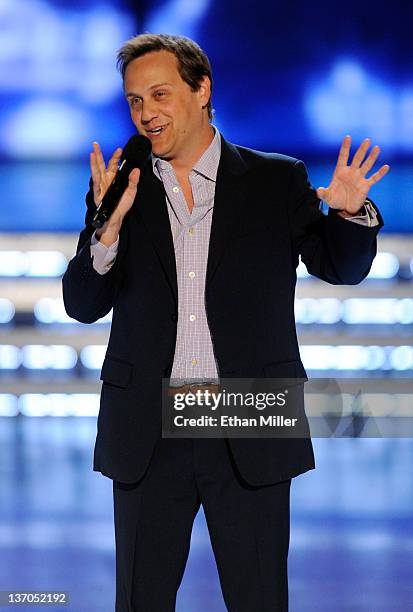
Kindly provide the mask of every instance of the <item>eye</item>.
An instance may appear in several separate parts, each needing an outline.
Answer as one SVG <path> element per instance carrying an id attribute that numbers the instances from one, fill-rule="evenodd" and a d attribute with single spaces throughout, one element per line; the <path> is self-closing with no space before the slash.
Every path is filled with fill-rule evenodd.
<path id="1" fill-rule="evenodd" d="M 129 98 L 129 103 L 132 108 L 136 108 L 141 102 L 141 98 L 139 97 L 133 97 Z"/>
<path id="2" fill-rule="evenodd" d="M 155 96 L 157 99 L 161 99 L 166 96 L 166 91 L 157 91 L 155 94 Z"/>

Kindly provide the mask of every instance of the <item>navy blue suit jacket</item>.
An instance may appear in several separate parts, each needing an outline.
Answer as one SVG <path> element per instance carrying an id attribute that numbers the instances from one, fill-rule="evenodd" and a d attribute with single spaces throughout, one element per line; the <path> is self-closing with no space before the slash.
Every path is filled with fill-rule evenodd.
<path id="1" fill-rule="evenodd" d="M 308 181 L 304 164 L 298 160 L 278 154 L 268 154 L 233 145 L 222 139 L 222 153 L 218 171 L 209 249 L 205 295 L 206 310 L 220 377 L 305 377 L 297 341 L 294 316 L 296 269 L 300 256 L 310 273 L 332 284 L 357 284 L 367 275 L 376 252 L 376 235 L 383 223 L 379 213 L 379 227 L 369 228 L 344 220 L 331 209 L 324 216 L 319 209 L 320 202 Z M 89 195 L 85 229 L 81 232 L 75 257 L 70 262 L 63 278 L 63 297 L 68 315 L 84 323 L 92 323 L 113 309 L 111 333 L 101 375 L 103 381 L 93 468 L 113 479 L 129 483 L 138 481 L 145 473 L 161 429 L 161 379 L 171 373 L 175 346 L 178 313 L 175 256 L 163 185 L 154 175 L 150 161 L 141 176 L 136 199 L 121 228 L 118 255 L 108 274 L 100 275 L 94 270 L 90 253 L 90 239 L 93 232 L 90 222 L 94 207 L 93 200 Z M 228 440 L 238 472 L 251 485 L 275 483 L 292 477 L 315 467 L 311 439 L 252 439 L 234 438 Z"/>

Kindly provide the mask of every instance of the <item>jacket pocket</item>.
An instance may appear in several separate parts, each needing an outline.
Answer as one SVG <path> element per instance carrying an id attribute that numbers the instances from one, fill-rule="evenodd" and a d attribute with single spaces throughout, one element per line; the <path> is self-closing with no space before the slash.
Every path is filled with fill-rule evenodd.
<path id="1" fill-rule="evenodd" d="M 108 355 L 106 355 L 102 368 L 100 378 L 103 382 L 123 388 L 125 388 L 130 384 L 133 370 L 133 364 Z"/>

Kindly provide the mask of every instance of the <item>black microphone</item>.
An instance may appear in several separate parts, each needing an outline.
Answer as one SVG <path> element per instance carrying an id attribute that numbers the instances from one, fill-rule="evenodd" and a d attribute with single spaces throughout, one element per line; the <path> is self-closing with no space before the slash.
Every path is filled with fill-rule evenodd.
<path id="1" fill-rule="evenodd" d="M 130 172 L 135 168 L 142 170 L 148 160 L 151 153 L 152 147 L 150 139 L 144 136 L 138 135 L 134 135 L 128 141 L 123 150 L 119 168 L 112 182 L 98 207 L 95 215 L 92 221 L 92 226 L 97 229 L 102 227 L 106 221 L 110 218 L 128 184 Z"/>

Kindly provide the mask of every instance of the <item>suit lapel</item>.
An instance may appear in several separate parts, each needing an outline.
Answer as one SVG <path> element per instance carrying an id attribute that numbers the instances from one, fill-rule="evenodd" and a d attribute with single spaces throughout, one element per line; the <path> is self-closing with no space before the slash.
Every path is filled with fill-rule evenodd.
<path id="1" fill-rule="evenodd" d="M 162 182 L 153 174 L 151 161 L 147 166 L 139 184 L 139 189 L 137 197 L 137 210 L 146 228 L 155 248 L 177 304 L 177 280 L 175 254 L 172 235 L 166 201 L 166 194 Z"/>
<path id="2" fill-rule="evenodd" d="M 206 281 L 206 289 L 211 281 L 231 235 L 237 234 L 242 220 L 240 214 L 244 207 L 245 194 L 239 177 L 246 172 L 247 166 L 235 147 L 229 143 L 221 135 L 221 156 L 217 176 L 209 248 Z"/>
<path id="3" fill-rule="evenodd" d="M 245 191 L 242 187 L 239 177 L 246 172 L 247 166 L 235 147 L 229 143 L 221 136 L 221 156 L 217 175 L 213 214 L 210 237 L 208 256 L 206 283 L 207 288 L 213 276 L 226 247 L 230 235 L 238 232 L 242 219 L 243 204 L 245 199 Z M 143 222 L 153 243 L 173 294 L 177 303 L 177 282 L 176 265 L 172 233 L 167 208 L 165 191 L 162 184 L 153 173 L 151 163 L 149 163 L 142 175 L 139 185 L 136 210 Z"/>

